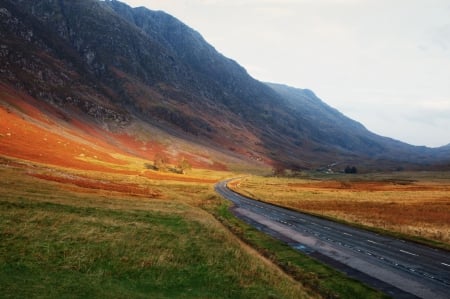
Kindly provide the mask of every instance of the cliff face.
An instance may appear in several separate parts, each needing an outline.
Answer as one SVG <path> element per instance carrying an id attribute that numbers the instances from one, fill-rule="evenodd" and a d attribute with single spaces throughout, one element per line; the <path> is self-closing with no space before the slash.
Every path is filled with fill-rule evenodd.
<path id="1" fill-rule="evenodd" d="M 263 83 L 251 78 L 241 66 L 220 54 L 195 31 L 169 15 L 142 8 L 132 8 L 117 1 L 81 0 L 77 1 L 61 0 L 2 0 L 0 4 L 0 81 L 8 84 L 56 107 L 68 117 L 78 118 L 114 130 L 126 130 L 131 134 L 132 122 L 141 121 L 187 139 L 194 140 L 254 159 L 270 161 L 297 168 L 309 168 L 337 161 L 363 163 L 369 166 L 388 161 L 386 165 L 435 163 L 448 156 L 448 149 L 435 150 L 413 147 L 403 143 L 375 135 L 325 104 L 310 91 Z"/>
<path id="2" fill-rule="evenodd" d="M 62 14 L 55 11 L 58 6 L 45 6 L 43 1 L 36 3 L 32 1 L 28 3 L 3 1 L 0 11 L 1 16 L 0 20 L 1 48 L 0 58 L 1 68 L 0 73 L 2 82 L 10 84 L 36 98 L 67 111 L 71 114 L 76 113 L 94 118 L 101 122 L 110 122 L 122 126 L 129 122 L 130 116 L 125 110 L 112 104 L 105 86 L 100 83 L 96 74 L 104 70 L 105 66 L 91 59 L 95 55 L 85 49 L 79 51 L 67 41 L 67 28 Z M 42 19 L 36 18 L 31 12 L 36 13 L 34 5 L 43 10 Z M 52 18 L 63 20 L 59 23 L 55 23 Z M 50 24 L 46 25 L 41 20 L 48 20 Z M 22 9 L 29 8 L 30 12 Z"/>

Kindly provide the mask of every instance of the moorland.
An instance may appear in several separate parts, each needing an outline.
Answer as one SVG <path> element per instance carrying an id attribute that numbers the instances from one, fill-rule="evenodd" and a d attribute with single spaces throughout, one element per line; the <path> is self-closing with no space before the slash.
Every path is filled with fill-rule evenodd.
<path id="1" fill-rule="evenodd" d="M 239 192 L 257 199 L 359 226 L 449 249 L 450 203 L 449 146 L 437 148 L 418 147 L 375 134 L 322 101 L 310 90 L 260 82 L 252 77 L 236 62 L 220 54 L 196 31 L 164 12 L 130 7 L 118 1 L 79 0 L 69 1 L 0 0 L 0 298 L 368 298 L 385 298 L 383 294 L 366 286 L 253 228 L 233 216 L 229 209 L 231 204 L 214 192 L 214 185 L 224 179 L 241 177 L 229 185 Z M 327 174 L 317 170 L 339 163 L 357 166 L 361 174 Z M 276 177 L 280 170 L 290 169 L 297 177 Z"/>
<path id="2" fill-rule="evenodd" d="M 413 240 L 449 249 L 450 245 L 450 220 L 449 216 L 450 204 L 450 174 L 446 172 L 405 172 L 373 173 L 356 175 L 340 174 L 323 174 L 317 173 L 297 178 L 289 178 L 250 176 L 233 182 L 230 186 L 236 191 L 253 198 L 301 211 L 385 233 L 389 233 Z"/>

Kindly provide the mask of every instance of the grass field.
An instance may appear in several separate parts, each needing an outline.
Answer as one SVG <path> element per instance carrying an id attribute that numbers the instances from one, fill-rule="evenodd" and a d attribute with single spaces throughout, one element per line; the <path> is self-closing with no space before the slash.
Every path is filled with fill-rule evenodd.
<path id="1" fill-rule="evenodd" d="M 305 298 L 314 297 L 312 293 L 242 243 L 211 215 L 199 207 L 203 205 L 213 205 L 212 201 L 220 202 L 213 193 L 211 185 L 205 184 L 188 185 L 180 182 L 162 182 L 148 188 L 164 195 L 161 199 L 137 193 L 84 188 L 76 185 L 45 181 L 28 175 L 26 170 L 2 165 L 0 169 L 0 292 L 2 298 L 191 298 Z"/>
<path id="2" fill-rule="evenodd" d="M 181 180 L 177 177 L 156 179 L 159 174 L 139 175 L 132 171 L 133 162 L 128 170 L 132 174 L 107 173 L 53 167 L 4 158 L 0 162 L 0 293 L 2 298 L 251 298 L 385 298 L 381 294 L 315 261 L 234 218 L 228 210 L 229 203 L 215 195 L 210 179 L 215 181 L 232 174 L 206 170 L 194 170 L 189 179 Z"/>
<path id="3" fill-rule="evenodd" d="M 450 173 L 426 172 L 411 173 L 380 174 L 362 175 L 337 175 L 318 178 L 288 178 L 260 177 L 254 176 L 246 178 L 229 185 L 239 192 L 261 200 L 292 208 L 298 210 L 342 220 L 348 222 L 403 234 L 420 239 L 424 238 L 440 243 L 443 247 L 450 248 Z"/>

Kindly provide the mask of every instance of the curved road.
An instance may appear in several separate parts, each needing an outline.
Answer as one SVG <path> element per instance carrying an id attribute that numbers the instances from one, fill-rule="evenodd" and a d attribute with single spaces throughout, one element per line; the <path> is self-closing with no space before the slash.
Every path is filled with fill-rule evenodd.
<path id="1" fill-rule="evenodd" d="M 381 290 L 394 298 L 409 298 L 450 299 L 450 253 L 445 251 L 359 229 L 258 201 L 242 196 L 229 189 L 226 184 L 231 180 L 227 180 L 218 183 L 215 187 L 216 192 L 234 203 L 233 211 L 235 215 L 261 230 L 279 239 L 288 243 L 293 247 L 342 271 L 348 275 L 364 282 L 373 287 Z"/>

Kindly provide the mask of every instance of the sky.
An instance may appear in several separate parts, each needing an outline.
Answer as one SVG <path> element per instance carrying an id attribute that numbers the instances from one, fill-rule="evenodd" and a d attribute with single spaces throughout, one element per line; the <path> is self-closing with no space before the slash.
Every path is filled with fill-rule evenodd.
<path id="1" fill-rule="evenodd" d="M 450 0 L 121 0 L 133 7 L 144 6 L 153 10 L 162 10 L 174 16 L 198 32 L 221 53 L 239 63 L 255 78 L 261 81 L 280 83 L 294 87 L 310 89 L 325 102 L 351 118 L 361 123 L 372 132 L 416 145 L 435 147 L 450 144 Z"/>

